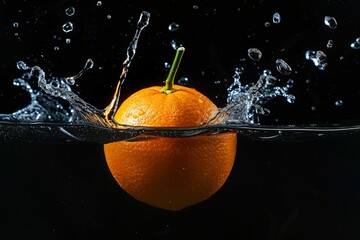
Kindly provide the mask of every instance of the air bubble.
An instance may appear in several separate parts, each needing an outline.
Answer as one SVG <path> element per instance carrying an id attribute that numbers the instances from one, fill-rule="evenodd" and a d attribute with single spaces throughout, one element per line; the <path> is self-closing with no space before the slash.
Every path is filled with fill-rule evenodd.
<path id="1" fill-rule="evenodd" d="M 248 51 L 248 55 L 251 59 L 255 61 L 259 61 L 262 57 L 262 53 L 259 49 L 255 48 L 249 48 Z"/>
<path id="2" fill-rule="evenodd" d="M 13 25 L 13 27 L 17 28 L 19 26 L 18 22 L 14 22 Z"/>
<path id="3" fill-rule="evenodd" d="M 326 16 L 325 16 L 324 20 L 325 26 L 326 24 L 329 28 L 333 29 L 337 28 L 337 22 L 335 18 L 334 17 Z"/>
<path id="4" fill-rule="evenodd" d="M 70 7 L 65 10 L 65 14 L 69 16 L 73 16 L 75 13 L 75 8 L 74 7 Z"/>
<path id="5" fill-rule="evenodd" d="M 99 6 L 103 5 L 102 4 L 101 0 L 100 2 L 99 0 L 96 5 Z"/>
<path id="6" fill-rule="evenodd" d="M 271 25 L 270 22 L 265 22 L 264 26 L 265 24 L 265 27 L 269 27 Z"/>
<path id="7" fill-rule="evenodd" d="M 198 5 L 193 5 L 193 7 L 192 8 L 196 10 L 199 8 Z"/>
<path id="8" fill-rule="evenodd" d="M 69 38 L 68 38 L 64 41 L 68 44 L 72 43 L 71 42 L 71 39 Z"/>
<path id="9" fill-rule="evenodd" d="M 111 19 L 113 17 L 111 15 L 107 15 L 107 19 Z"/>
<path id="10" fill-rule="evenodd" d="M 292 70 L 290 66 L 283 60 L 281 59 L 277 59 L 276 62 L 276 67 L 279 72 L 284 75 L 288 75 L 291 74 Z"/>
<path id="11" fill-rule="evenodd" d="M 55 46 L 54 49 L 56 51 L 58 51 L 60 48 L 57 46 Z"/>
<path id="12" fill-rule="evenodd" d="M 64 24 L 63 24 L 62 28 L 65 33 L 67 33 L 73 31 L 73 23 L 72 22 L 68 22 Z"/>

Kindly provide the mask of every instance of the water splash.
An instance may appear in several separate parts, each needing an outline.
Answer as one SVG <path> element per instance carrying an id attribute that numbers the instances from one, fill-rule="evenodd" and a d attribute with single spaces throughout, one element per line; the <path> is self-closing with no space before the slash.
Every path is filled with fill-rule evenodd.
<path id="1" fill-rule="evenodd" d="M 225 122 L 229 124 L 239 123 L 252 124 L 259 124 L 259 115 L 266 115 L 270 113 L 270 110 L 262 106 L 272 99 L 278 96 L 286 97 L 287 102 L 293 103 L 296 97 L 288 93 L 289 86 L 282 87 L 275 85 L 278 81 L 276 77 L 272 75 L 270 70 L 265 70 L 256 83 L 251 83 L 246 85 L 242 85 L 240 80 L 244 70 L 242 67 L 237 67 L 234 72 L 233 79 L 233 83 L 229 86 L 228 91 L 227 106 L 221 109 L 219 113 L 210 123 L 216 123 Z M 293 84 L 291 81 L 287 83 Z"/>

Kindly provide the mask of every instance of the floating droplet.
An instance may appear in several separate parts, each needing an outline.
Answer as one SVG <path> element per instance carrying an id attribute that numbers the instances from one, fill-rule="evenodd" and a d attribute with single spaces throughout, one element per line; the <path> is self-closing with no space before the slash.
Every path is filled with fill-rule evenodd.
<path id="1" fill-rule="evenodd" d="M 73 31 L 73 23 L 72 22 L 68 22 L 64 24 L 63 24 L 62 28 L 65 33 L 67 33 Z"/>
<path id="2" fill-rule="evenodd" d="M 179 28 L 180 27 L 179 24 L 178 24 L 174 22 L 170 24 L 169 23 L 168 30 L 174 32 L 172 31 L 177 31 Z"/>
<path id="3" fill-rule="evenodd" d="M 171 40 L 170 43 L 171 47 L 175 50 L 182 46 L 181 44 L 176 41 L 178 40 Z"/>
<path id="4" fill-rule="evenodd" d="M 251 59 L 255 61 L 259 61 L 261 58 L 262 57 L 262 53 L 259 49 L 255 48 L 249 48 L 248 51 L 248 55 Z"/>
<path id="5" fill-rule="evenodd" d="M 281 19 L 281 17 L 279 13 L 277 12 L 273 14 L 273 19 L 272 17 L 273 23 L 278 24 L 280 23 Z"/>
<path id="6" fill-rule="evenodd" d="M 265 22 L 265 25 L 264 23 L 265 27 L 269 27 L 270 26 L 270 22 Z"/>
<path id="7" fill-rule="evenodd" d="M 290 66 L 283 60 L 281 59 L 277 59 L 276 62 L 276 67 L 279 72 L 284 75 L 288 75 L 291 74 L 292 70 Z"/>
<path id="8" fill-rule="evenodd" d="M 338 100 L 336 101 L 335 102 L 335 106 L 339 107 L 343 105 L 343 101 L 342 100 Z"/>
<path id="9" fill-rule="evenodd" d="M 326 45 L 328 49 L 332 48 L 333 46 L 333 40 L 328 40 L 327 45 Z"/>
<path id="10" fill-rule="evenodd" d="M 69 16 L 73 16 L 75 13 L 75 8 L 74 7 L 70 7 L 65 10 L 65 14 Z"/>
<path id="11" fill-rule="evenodd" d="M 272 74 L 271 70 L 267 69 L 263 70 L 263 75 L 266 76 L 271 75 Z"/>
<path id="12" fill-rule="evenodd" d="M 325 53 L 319 50 L 319 51 L 308 50 L 305 54 L 305 58 L 308 60 L 312 60 L 315 66 L 319 68 L 320 70 L 324 70 L 326 68 L 327 64 L 326 59 L 327 57 Z"/>
<path id="13" fill-rule="evenodd" d="M 288 83 L 285 85 L 289 88 L 292 88 L 294 85 L 294 80 L 290 79 L 286 82 Z"/>
<path id="14" fill-rule="evenodd" d="M 99 6 L 103 5 L 102 4 L 101 0 L 100 2 L 99 0 L 96 5 Z"/>
<path id="15" fill-rule="evenodd" d="M 333 29 L 337 28 L 337 22 L 335 18 L 334 17 L 326 16 L 325 16 L 324 20 L 325 26 L 326 24 L 329 28 Z"/>
<path id="16" fill-rule="evenodd" d="M 17 68 L 22 70 L 26 70 L 29 69 L 29 68 L 26 63 L 22 61 L 18 61 L 17 64 Z"/>
<path id="17" fill-rule="evenodd" d="M 350 44 L 350 47 L 354 49 L 360 49 L 360 38 L 357 38 L 355 41 Z"/>
<path id="18" fill-rule="evenodd" d="M 182 78 L 178 79 L 178 84 L 181 85 L 185 86 L 189 84 L 189 79 L 186 77 L 180 77 Z"/>
<path id="19" fill-rule="evenodd" d="M 17 28 L 19 26 L 18 22 L 14 22 L 13 25 L 13 27 Z"/>
<path id="20" fill-rule="evenodd" d="M 71 39 L 69 38 L 68 38 L 64 41 L 68 44 L 72 43 L 71 42 Z"/>
<path id="21" fill-rule="evenodd" d="M 168 69 L 171 67 L 171 63 L 170 65 L 167 61 L 166 63 L 165 61 L 164 66 L 167 70 Z"/>

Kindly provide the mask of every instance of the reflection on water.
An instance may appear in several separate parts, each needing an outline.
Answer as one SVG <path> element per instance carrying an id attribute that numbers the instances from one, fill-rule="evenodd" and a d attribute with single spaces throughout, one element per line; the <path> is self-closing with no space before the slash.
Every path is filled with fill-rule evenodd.
<path id="1" fill-rule="evenodd" d="M 227 106 L 219 109 L 219 113 L 206 125 L 194 128 L 146 128 L 139 126 L 121 126 L 112 120 L 118 107 L 122 85 L 126 78 L 131 62 L 135 55 L 140 33 L 149 23 L 150 13 L 143 11 L 140 16 L 135 34 L 127 50 L 127 57 L 123 63 L 123 68 L 111 103 L 105 109 L 99 109 L 85 101 L 72 91 L 71 87 L 84 72 L 92 68 L 94 63 L 91 59 L 87 60 L 83 69 L 75 76 L 59 78 L 55 77 L 48 79 L 44 70 L 37 66 L 29 66 L 23 61 L 18 62 L 17 67 L 25 72 L 21 78 L 14 79 L 13 84 L 20 87 L 30 95 L 31 101 L 28 106 L 11 114 L 0 114 L 0 137 L 5 141 L 23 141 L 27 142 L 40 141 L 79 141 L 103 143 L 122 140 L 142 140 L 157 136 L 172 137 L 185 137 L 203 134 L 215 134 L 228 131 L 234 131 L 243 136 L 261 140 L 282 140 L 287 141 L 334 136 L 338 136 L 346 134 L 358 134 L 360 130 L 360 123 L 351 124 L 347 123 L 302 125 L 270 126 L 263 125 L 259 121 L 259 116 L 270 114 L 270 110 L 264 107 L 266 103 L 277 97 L 282 97 L 289 103 L 293 103 L 296 97 L 289 92 L 294 84 L 293 80 L 287 77 L 292 71 L 291 66 L 283 59 L 277 59 L 274 64 L 282 79 L 286 78 L 285 85 L 280 87 L 280 80 L 268 69 L 263 70 L 257 81 L 252 83 L 243 85 L 241 79 L 244 68 L 240 66 L 235 68 L 233 76 L 233 82 L 228 88 Z M 312 61 L 318 69 L 324 70 L 327 65 L 325 52 L 319 50 L 306 50 L 305 58 Z M 258 62 L 262 57 L 262 51 L 256 48 L 248 48 L 248 55 L 251 61 Z M 324 21 L 325 25 L 332 29 L 337 27 L 336 18 L 326 16 Z M 67 22 L 61 27 L 65 33 L 73 31 L 73 22 Z M 173 21 L 168 27 L 169 31 L 176 31 L 181 27 Z M 273 18 L 273 23 L 280 23 L 281 18 L 279 13 L 274 13 Z M 66 14 L 71 17 L 75 12 L 75 8 L 66 8 Z M 185 77 L 178 79 L 179 84 L 187 85 L 189 80 Z M 170 45 L 175 49 L 183 45 L 173 40 Z M 351 44 L 351 48 L 357 49 L 359 37 Z M 332 39 L 327 42 L 327 48 L 332 48 Z M 69 102 L 66 106 L 58 100 L 63 99 Z M 342 101 L 338 100 L 335 105 L 342 106 Z M 166 63 L 165 67 L 170 69 L 170 64 Z M 30 84 L 35 80 L 37 85 Z M 98 6 L 102 5 L 99 0 Z"/>

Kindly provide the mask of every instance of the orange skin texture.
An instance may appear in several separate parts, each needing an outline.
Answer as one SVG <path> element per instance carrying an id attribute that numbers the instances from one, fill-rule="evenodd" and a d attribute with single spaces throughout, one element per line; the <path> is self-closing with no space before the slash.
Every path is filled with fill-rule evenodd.
<path id="1" fill-rule="evenodd" d="M 175 211 L 194 205 L 207 199 L 217 192 L 226 181 L 233 167 L 237 146 L 237 134 L 228 132 L 214 135 L 202 135 L 180 138 L 150 137 L 146 140 L 132 141 L 122 141 L 105 144 L 104 148 L 106 160 L 109 168 L 116 181 L 127 193 L 140 201 L 159 208 Z M 125 100 L 116 113 L 115 120 L 120 124 L 136 126 L 159 127 L 197 127 L 209 121 L 218 112 L 218 108 L 204 95 L 193 89 L 178 85 L 173 86 L 174 91 L 168 94 L 161 92 L 162 87 L 155 86 L 143 89 L 135 93 Z"/>

